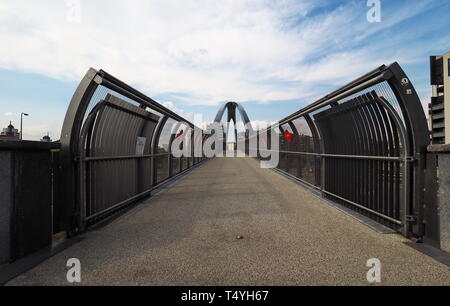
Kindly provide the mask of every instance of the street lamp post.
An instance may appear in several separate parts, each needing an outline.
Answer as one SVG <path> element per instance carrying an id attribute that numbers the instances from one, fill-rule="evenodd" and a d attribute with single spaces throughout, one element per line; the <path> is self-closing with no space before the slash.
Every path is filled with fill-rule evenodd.
<path id="1" fill-rule="evenodd" d="M 21 120 L 20 135 L 20 140 L 23 140 L 23 116 L 29 116 L 29 114 L 25 113 L 22 112 L 21 115 Z"/>

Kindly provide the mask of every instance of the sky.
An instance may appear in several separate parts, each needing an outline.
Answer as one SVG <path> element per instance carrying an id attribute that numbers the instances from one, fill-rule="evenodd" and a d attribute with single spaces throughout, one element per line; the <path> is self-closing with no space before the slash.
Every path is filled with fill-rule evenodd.
<path id="1" fill-rule="evenodd" d="M 429 56 L 442 54 L 450 50 L 450 0 L 381 0 L 381 22 L 368 22 L 367 13 L 371 8 L 366 0 L 223 0 L 219 1 L 209 0 L 78 0 L 0 0 L 0 128 L 6 127 L 11 120 L 17 129 L 20 125 L 20 112 L 30 113 L 24 120 L 24 139 L 38 140 L 48 132 L 53 140 L 59 139 L 62 123 L 71 98 L 79 82 L 90 67 L 106 71 L 184 116 L 190 117 L 194 113 L 201 114 L 205 122 L 212 121 L 221 104 L 227 101 L 241 102 L 253 122 L 273 122 L 283 118 L 380 65 L 398 61 L 414 84 L 424 106 L 429 103 L 431 92 L 429 81 Z"/>

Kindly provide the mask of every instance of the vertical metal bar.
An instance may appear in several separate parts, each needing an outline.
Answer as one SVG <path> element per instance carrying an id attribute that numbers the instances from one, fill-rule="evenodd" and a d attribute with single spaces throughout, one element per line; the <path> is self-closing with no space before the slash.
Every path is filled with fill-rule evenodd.
<path id="1" fill-rule="evenodd" d="M 367 124 L 369 128 L 370 134 L 369 142 L 370 146 L 370 155 L 376 155 L 376 147 L 377 137 L 374 125 L 375 126 L 372 115 L 370 112 L 369 100 L 368 100 L 367 96 L 363 95 L 365 96 L 361 96 L 362 108 L 366 116 Z M 375 205 L 375 181 L 374 177 L 375 167 L 375 161 L 371 160 L 369 163 L 369 171 L 368 175 L 369 181 L 368 189 L 370 193 L 369 194 L 369 206 L 371 210 L 376 210 Z"/>
<path id="2" fill-rule="evenodd" d="M 80 212 L 78 223 L 78 227 L 80 230 L 84 230 L 86 216 L 88 212 L 88 207 L 93 199 L 93 193 L 92 182 L 96 182 L 92 178 L 95 167 L 93 170 L 90 164 L 85 162 L 84 158 L 92 154 L 93 144 L 93 134 L 95 130 L 95 126 L 98 125 L 98 118 L 104 110 L 104 103 L 99 103 L 92 111 L 90 115 L 88 116 L 80 134 L 79 149 L 79 176 L 79 197 L 80 201 L 79 204 Z"/>
<path id="3" fill-rule="evenodd" d="M 152 142 L 152 154 L 156 154 L 158 150 L 159 140 L 163 129 L 167 122 L 169 118 L 165 115 L 160 121 L 154 132 Z M 152 179 L 152 186 L 156 186 L 157 182 L 157 164 L 156 157 L 152 157 L 151 159 Z"/>
<path id="4" fill-rule="evenodd" d="M 426 148 L 430 142 L 427 121 L 419 98 L 412 84 L 397 62 L 389 66 L 389 71 L 393 74 L 388 82 L 396 97 L 402 110 L 403 117 L 406 118 L 405 123 L 407 133 L 407 137 L 411 145 L 411 153 L 420 160 L 410 171 L 406 172 L 410 165 L 405 167 L 405 176 L 404 181 L 406 194 L 413 194 L 412 198 L 408 204 L 407 211 L 404 212 L 405 216 L 415 214 L 418 219 L 416 223 L 416 227 L 408 230 L 413 232 L 413 234 L 420 238 L 424 236 L 423 228 L 424 212 L 423 206 L 424 196 L 424 164 Z"/>
<path id="5" fill-rule="evenodd" d="M 355 124 L 353 116 L 353 111 L 351 103 L 345 103 L 344 121 L 346 122 L 346 129 L 347 141 L 346 150 L 345 154 L 352 155 L 356 155 L 356 146 L 358 142 L 357 129 L 355 128 Z M 355 165 L 356 159 L 348 159 L 347 162 L 348 171 L 347 194 L 347 198 L 356 203 L 358 203 L 356 197 L 357 186 L 356 169 Z"/>
<path id="6" fill-rule="evenodd" d="M 375 136 L 374 145 L 374 154 L 378 156 L 382 155 L 382 148 L 383 143 L 380 126 L 379 120 L 380 118 L 374 105 L 374 98 L 371 93 L 365 94 L 367 102 L 367 107 L 372 119 L 373 124 L 373 128 Z M 380 212 L 380 189 L 379 166 L 379 161 L 374 161 L 373 178 L 374 182 L 373 186 L 374 196 L 374 211 Z M 377 220 L 381 221 L 378 217 Z"/>
<path id="7" fill-rule="evenodd" d="M 382 105 L 376 100 L 374 100 L 373 105 L 378 118 L 380 131 L 381 131 L 381 139 L 380 154 L 383 156 L 389 156 L 389 151 L 388 134 L 387 130 L 389 123 L 387 119 L 386 113 Z M 379 170 L 379 182 L 380 180 L 379 188 L 380 192 L 379 199 L 379 212 L 386 214 L 387 196 L 388 191 L 387 186 L 387 162 L 385 161 L 380 161 Z M 375 92 L 371 94 L 375 97 L 377 96 Z"/>
<path id="8" fill-rule="evenodd" d="M 322 153 L 322 148 L 320 136 L 316 126 L 313 121 L 309 114 L 308 114 L 304 116 L 304 118 L 308 125 L 312 135 L 314 143 L 314 152 L 317 153 Z M 315 157 L 315 185 L 320 187 L 321 183 L 321 172 L 322 162 L 321 158 L 319 158 Z"/>
<path id="9" fill-rule="evenodd" d="M 66 114 L 61 132 L 61 179 L 64 183 L 62 185 L 65 205 L 63 211 L 64 218 L 63 225 L 64 229 L 68 231 L 70 236 L 75 227 L 81 227 L 79 215 L 81 210 L 80 187 L 79 169 L 80 163 L 75 164 L 74 160 L 78 157 L 80 136 L 84 114 L 91 98 L 98 86 L 98 82 L 95 81 L 97 75 L 97 71 L 91 68 L 82 79 L 72 98 Z M 77 219 L 73 218 L 78 215 Z"/>
<path id="10" fill-rule="evenodd" d="M 367 122 L 362 109 L 360 105 L 360 100 L 356 98 L 353 101 L 355 108 L 355 112 L 359 127 L 361 135 L 361 144 L 362 154 L 366 156 L 370 154 L 369 140 L 370 136 L 369 132 L 366 126 Z M 363 206 L 368 207 L 368 192 L 367 188 L 368 182 L 368 161 L 364 160 L 360 160 L 360 182 L 361 187 L 360 190 L 361 198 L 361 202 L 360 202 Z"/>
<path id="11" fill-rule="evenodd" d="M 362 146 L 361 132 L 358 124 L 354 101 L 348 102 L 349 106 L 349 110 L 348 111 L 350 115 L 348 119 L 352 124 L 351 126 L 353 131 L 353 137 L 351 154 L 358 155 L 363 155 L 361 144 Z M 352 200 L 356 203 L 361 203 L 361 193 L 360 186 L 361 188 L 360 171 L 359 160 L 353 160 L 352 164 L 353 170 L 352 168 L 353 181 L 352 186 L 353 194 L 353 198 Z"/>
<path id="12" fill-rule="evenodd" d="M 299 152 L 300 150 L 300 135 L 295 125 L 291 120 L 289 123 L 289 125 L 293 132 L 294 136 L 294 140 L 292 145 L 292 149 L 290 149 L 290 151 Z M 293 164 L 296 165 L 296 170 L 294 175 L 297 177 L 300 177 L 300 167 L 301 163 L 300 158 L 301 160 L 301 156 L 291 156 L 291 157 L 296 163 Z"/>

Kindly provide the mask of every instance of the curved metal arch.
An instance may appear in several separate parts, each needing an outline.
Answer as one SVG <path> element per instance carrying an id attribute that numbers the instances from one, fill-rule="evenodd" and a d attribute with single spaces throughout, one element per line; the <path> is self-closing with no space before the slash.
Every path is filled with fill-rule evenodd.
<path id="1" fill-rule="evenodd" d="M 232 119 L 235 125 L 236 123 L 236 108 L 238 109 L 242 119 L 244 123 L 244 125 L 249 134 L 254 132 L 251 123 L 247 114 L 245 110 L 241 104 L 236 102 L 227 102 L 220 108 L 215 118 L 214 122 L 216 123 L 220 123 L 226 110 L 227 110 L 228 115 L 227 122 L 230 122 Z"/>
<path id="2" fill-rule="evenodd" d="M 318 110 L 328 105 L 332 107 L 338 106 L 337 101 L 341 101 L 351 95 L 362 91 L 367 88 L 385 81 L 388 83 L 400 106 L 402 114 L 405 119 L 405 126 L 409 137 L 413 156 L 419 156 L 425 154 L 427 145 L 429 144 L 429 137 L 427 120 L 416 91 L 411 81 L 398 63 L 396 61 L 389 66 L 383 65 L 337 90 L 329 94 L 315 102 L 291 115 L 281 120 L 279 124 L 283 124 L 289 121 Z M 425 167 L 421 164 L 421 168 Z"/>
<path id="3" fill-rule="evenodd" d="M 356 101 L 358 107 L 365 105 L 368 109 L 371 103 L 378 103 L 380 107 L 384 109 L 386 113 L 399 135 L 400 143 L 403 143 L 404 148 L 404 152 L 397 151 L 397 155 L 393 156 L 389 153 L 384 154 L 386 157 L 395 159 L 397 157 L 404 161 L 405 168 L 403 170 L 405 178 L 410 167 L 408 162 L 412 152 L 410 142 L 409 142 L 407 130 L 402 120 L 392 105 L 383 97 L 379 97 L 374 91 L 366 95 L 371 95 L 370 100 L 369 96 L 359 97 L 349 103 Z M 362 116 L 358 121 L 362 123 L 363 119 L 368 121 L 363 128 L 368 134 L 361 138 L 359 138 L 366 142 L 366 148 L 364 149 L 366 152 L 375 150 L 370 145 L 367 139 L 371 138 L 376 139 L 375 133 L 380 133 L 377 129 L 376 124 L 372 124 L 372 120 L 376 120 L 376 113 L 368 113 L 370 112 L 365 110 L 361 112 Z M 401 215 L 400 220 L 395 219 L 382 214 L 379 212 L 361 205 L 355 202 L 352 202 L 353 205 L 370 212 L 394 223 L 401 225 L 405 225 L 407 221 L 405 218 L 406 214 Z M 409 201 L 409 191 L 405 188 L 403 191 L 402 209 L 407 213 L 409 213 L 408 207 L 406 206 Z M 320 133 L 325 144 L 332 144 L 336 142 L 336 139 L 331 140 L 328 136 L 328 131 L 319 129 Z M 328 154 L 326 153 L 322 156 L 335 157 L 343 157 L 348 158 L 357 155 L 342 155 Z M 349 202 L 346 198 L 329 192 L 325 190 L 324 192 L 340 199 L 344 201 Z M 407 234 L 405 227 L 403 234 Z M 342 131 L 346 131 L 344 127 Z M 381 154 L 373 154 L 377 156 Z M 361 158 L 365 158 L 364 156 L 360 156 Z M 368 130 L 370 127 L 371 131 Z"/>
<path id="4" fill-rule="evenodd" d="M 152 154 L 156 154 L 157 152 L 158 147 L 161 134 L 163 129 L 169 118 L 170 117 L 164 116 L 160 121 L 155 129 L 154 134 L 152 140 L 151 146 L 151 150 Z"/>
<path id="5" fill-rule="evenodd" d="M 383 97 L 376 97 L 375 100 L 383 106 L 387 112 L 391 117 L 391 119 L 395 124 L 400 134 L 401 139 L 404 141 L 405 152 L 403 153 L 403 157 L 407 158 L 407 157 L 411 156 L 411 148 L 410 139 L 408 138 L 408 134 L 406 128 L 403 123 L 399 115 L 398 114 L 389 102 Z"/>
<path id="6" fill-rule="evenodd" d="M 61 132 L 61 151 L 60 155 L 61 163 L 61 179 L 64 183 L 62 185 L 64 197 L 63 211 L 61 213 L 63 226 L 68 232 L 69 236 L 76 233 L 80 227 L 80 205 L 84 196 L 81 182 L 84 164 L 83 157 L 85 153 L 83 143 L 86 139 L 82 137 L 83 133 L 92 123 L 92 115 L 89 119 L 89 113 L 93 111 L 88 108 L 93 102 L 98 103 L 101 99 L 94 101 L 98 94 L 104 94 L 100 89 L 110 91 L 133 101 L 138 107 L 143 108 L 148 107 L 157 112 L 163 117 L 186 122 L 189 126 L 194 127 L 192 123 L 165 107 L 116 78 L 102 70 L 97 70 L 90 68 L 79 84 L 72 98 L 66 113 Z M 157 129 L 153 135 L 151 150 L 153 151 L 155 147 L 154 142 L 158 140 Z M 99 108 L 94 105 L 95 111 Z"/>
<path id="7" fill-rule="evenodd" d="M 259 132 L 256 137 L 302 116 L 306 118 L 312 131 L 316 131 L 315 137 L 320 143 L 315 143 L 316 151 L 315 155 L 323 161 L 315 168 L 320 171 L 321 190 L 324 195 L 331 195 L 360 209 L 365 210 L 369 207 L 376 209 L 374 215 L 382 218 L 392 216 L 391 221 L 401 225 L 401 227 L 392 226 L 400 231 L 406 236 L 414 236 L 420 239 L 425 236 L 424 192 L 425 152 L 430 141 L 426 119 L 420 100 L 410 80 L 397 62 L 387 66 L 383 65 L 280 121 L 267 129 Z M 348 120 L 340 120 L 338 128 L 342 132 L 338 139 L 333 130 L 322 131 L 316 123 L 319 114 L 346 112 Z M 331 187 L 339 192 L 338 196 L 330 192 L 325 184 L 325 174 L 329 175 L 329 180 L 334 182 Z M 335 179 L 343 172 L 350 181 L 345 182 Z M 354 105 L 367 105 L 363 108 L 351 112 L 348 108 Z M 354 135 L 359 142 L 352 143 L 348 135 Z M 356 191 L 352 189 L 356 180 L 361 183 Z M 360 163 L 352 162 L 360 159 Z M 366 191 L 372 187 L 371 193 Z M 354 100 L 353 104 L 346 103 Z M 360 207 L 359 203 L 366 205 Z M 380 212 L 385 216 L 380 216 Z"/>

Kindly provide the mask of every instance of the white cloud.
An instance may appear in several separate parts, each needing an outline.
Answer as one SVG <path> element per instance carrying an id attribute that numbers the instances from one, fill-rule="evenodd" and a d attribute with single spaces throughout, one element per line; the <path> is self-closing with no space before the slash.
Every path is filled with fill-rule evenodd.
<path id="1" fill-rule="evenodd" d="M 200 115 L 201 117 L 201 114 L 196 114 L 192 112 L 185 112 L 183 109 L 176 107 L 174 103 L 170 101 L 166 101 L 168 102 L 163 102 L 161 103 L 162 105 L 176 113 L 185 119 L 192 122 L 194 121 L 195 115 L 199 116 Z"/>
<path id="2" fill-rule="evenodd" d="M 161 1 L 115 0 L 81 1 L 81 23 L 72 23 L 67 20 L 67 8 L 64 1 L 50 0 L 41 0 L 38 5 L 30 5 L 29 0 L 2 0 L 0 7 L 0 68 L 13 69 L 34 72 L 61 79 L 79 80 L 90 66 L 108 71 L 128 83 L 134 83 L 151 95 L 170 93 L 182 94 L 181 99 L 193 104 L 216 104 L 226 101 L 254 101 L 263 102 L 316 97 L 322 93 L 316 84 L 341 84 L 393 58 L 371 48 L 350 48 L 359 39 L 382 29 L 365 22 L 366 6 L 357 6 L 350 2 L 327 14 L 308 17 L 308 13 L 327 2 L 315 0 L 297 1 L 293 0 L 275 1 L 228 0 L 218 1 L 205 0 Z M 416 9 L 400 16 L 386 17 L 383 22 L 387 25 L 399 22 L 420 11 Z M 356 24 L 350 31 L 349 24 Z"/>
<path id="3" fill-rule="evenodd" d="M 24 123 L 23 129 L 23 136 L 24 140 L 39 140 L 48 133 L 54 142 L 55 141 L 59 139 L 60 135 L 61 126 L 59 125 L 45 124 L 32 124 Z M 18 128 L 17 125 L 16 128 Z"/>
<path id="4" fill-rule="evenodd" d="M 10 117 L 13 116 L 13 113 L 11 112 L 7 112 L 4 114 L 6 117 Z"/>
<path id="5" fill-rule="evenodd" d="M 162 102 L 161 104 L 167 108 L 180 115 L 180 116 L 184 116 L 186 115 L 184 110 L 177 107 L 176 107 L 174 103 L 170 101 L 166 101 L 168 102 Z"/>

